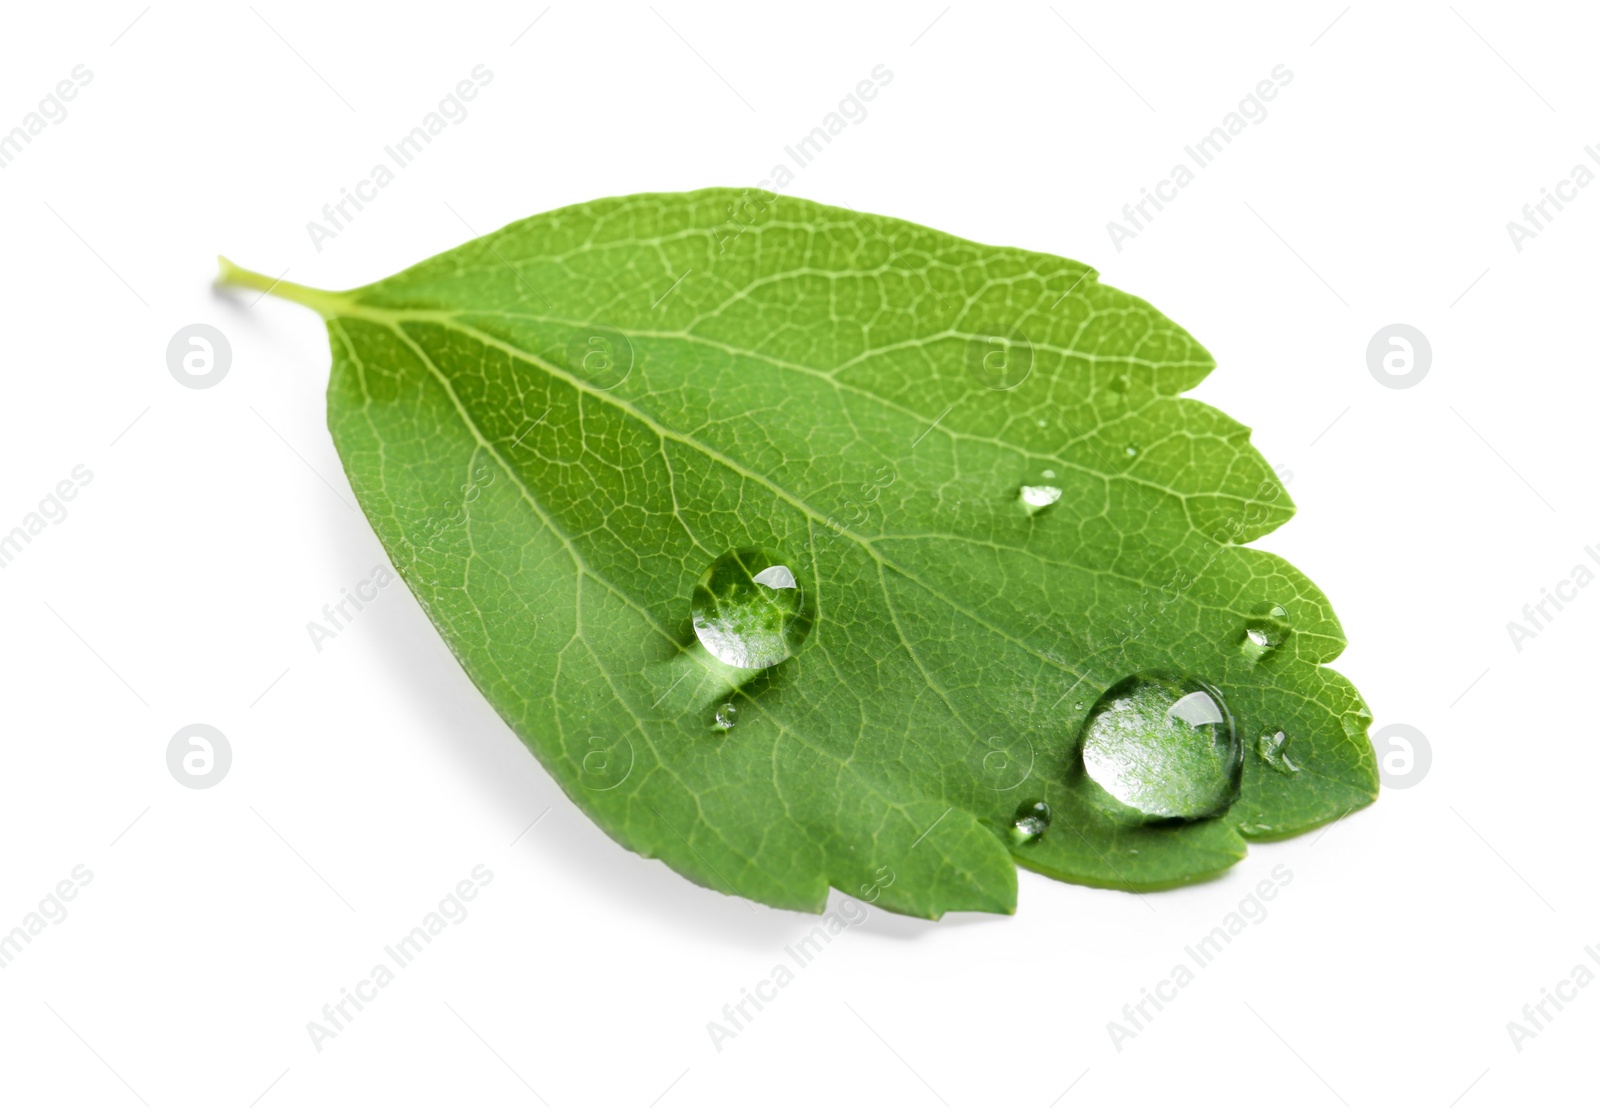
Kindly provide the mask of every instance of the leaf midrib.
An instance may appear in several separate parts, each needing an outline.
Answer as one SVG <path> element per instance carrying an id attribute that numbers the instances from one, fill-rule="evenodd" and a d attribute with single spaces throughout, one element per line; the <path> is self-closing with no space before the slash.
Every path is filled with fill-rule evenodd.
<path id="1" fill-rule="evenodd" d="M 700 453 L 783 500 L 814 524 L 832 530 L 861 547 L 877 564 L 901 576 L 989 632 L 1013 644 L 1031 656 L 1079 682 L 1087 678 L 965 607 L 881 554 L 867 538 L 829 519 L 791 492 L 690 435 L 676 432 L 624 399 L 593 387 L 569 372 L 521 348 L 442 315 L 377 309 L 363 303 L 351 302 L 341 309 L 341 314 L 385 326 L 416 352 L 438 379 L 473 436 L 514 477 L 525 498 L 585 571 L 624 597 L 639 611 L 648 610 L 616 585 L 603 578 L 587 564 L 528 489 L 518 474 L 483 434 L 444 373 L 401 326 L 406 321 L 437 324 L 521 360 L 602 403 L 609 405 L 643 424 L 663 442 L 671 440 Z M 650 615 L 651 626 L 666 634 L 660 624 Z M 666 635 L 675 646 L 678 642 Z"/>

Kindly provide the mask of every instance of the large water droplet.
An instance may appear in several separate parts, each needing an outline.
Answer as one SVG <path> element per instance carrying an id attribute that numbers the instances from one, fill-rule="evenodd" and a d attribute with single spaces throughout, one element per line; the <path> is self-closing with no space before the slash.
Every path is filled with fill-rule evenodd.
<path id="1" fill-rule="evenodd" d="M 692 599 L 693 627 L 702 645 L 722 663 L 745 669 L 763 669 L 779 663 L 796 653 L 813 627 L 815 611 L 808 592 L 799 582 L 791 566 L 768 551 L 752 548 L 729 551 L 714 561 L 696 585 Z"/>
<path id="2" fill-rule="evenodd" d="M 1052 814 L 1049 804 L 1041 799 L 1024 803 L 1019 807 L 1014 817 L 1010 832 L 1011 839 L 1014 844 L 1022 846 L 1036 842 L 1045 835 L 1050 825 Z"/>
<path id="3" fill-rule="evenodd" d="M 1145 673 L 1132 675 L 1108 689 L 1090 711 L 1080 739 L 1086 773 L 1115 800 L 1150 819 L 1197 819 L 1222 814 L 1238 797 L 1242 756 L 1232 720 L 1220 694 L 1204 682 L 1170 673 Z"/>
<path id="4" fill-rule="evenodd" d="M 1287 754 L 1288 737 L 1282 729 L 1268 728 L 1260 734 L 1257 747 L 1259 755 L 1266 764 L 1278 772 L 1287 775 L 1293 775 L 1299 772 L 1299 768 Z"/>

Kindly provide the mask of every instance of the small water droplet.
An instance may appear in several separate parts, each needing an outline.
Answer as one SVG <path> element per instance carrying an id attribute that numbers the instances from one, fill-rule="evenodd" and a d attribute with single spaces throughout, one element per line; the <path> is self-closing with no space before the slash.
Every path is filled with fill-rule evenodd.
<path id="1" fill-rule="evenodd" d="M 1130 444 L 1126 446 L 1124 451 L 1126 456 L 1130 458 L 1137 456 L 1140 450 L 1138 445 L 1134 444 Z"/>
<path id="2" fill-rule="evenodd" d="M 1269 655 L 1276 647 L 1277 643 L 1269 630 L 1257 627 L 1246 628 L 1240 642 L 1240 648 L 1245 657 L 1254 662 L 1259 662 Z"/>
<path id="3" fill-rule="evenodd" d="M 1016 812 L 1010 831 L 1012 842 L 1017 845 L 1024 846 L 1036 842 L 1045 835 L 1050 825 L 1052 813 L 1049 804 L 1042 800 L 1036 800 L 1022 804 Z"/>
<path id="4" fill-rule="evenodd" d="M 1260 756 L 1267 765 L 1282 774 L 1291 775 L 1298 773 L 1300 769 L 1285 752 L 1289 741 L 1283 729 L 1269 728 L 1262 732 L 1259 737 L 1257 749 Z"/>
<path id="5" fill-rule="evenodd" d="M 1249 621 L 1239 639 L 1239 650 L 1251 663 L 1259 663 L 1270 655 L 1286 640 L 1291 628 L 1283 621 L 1288 614 L 1281 606 L 1265 604 L 1258 608 L 1259 617 Z"/>
<path id="6" fill-rule="evenodd" d="M 1085 722 L 1080 739 L 1085 772 L 1114 799 L 1149 819 L 1197 819 L 1221 814 L 1238 798 L 1242 757 L 1232 717 L 1218 692 L 1203 682 L 1171 673 L 1153 672 L 1132 675 L 1109 688 L 1095 704 Z"/>
<path id="7" fill-rule="evenodd" d="M 701 643 L 715 658 L 729 665 L 746 669 L 762 669 L 778 664 L 795 654 L 811 631 L 816 613 L 808 591 L 799 583 L 790 565 L 763 549 L 730 550 L 712 563 L 695 587 L 692 600 L 693 627 Z"/>
<path id="8" fill-rule="evenodd" d="M 713 730 L 721 732 L 728 732 L 736 725 L 738 717 L 738 707 L 731 702 L 722 704 L 716 708 L 714 715 Z"/>
<path id="9" fill-rule="evenodd" d="M 1037 426 L 1040 428 L 1046 428 L 1048 425 L 1048 421 L 1045 419 L 1037 419 Z"/>
<path id="10" fill-rule="evenodd" d="M 1084 706 L 1084 702 L 1080 700 L 1075 703 L 1075 710 L 1082 710 Z"/>
<path id="11" fill-rule="evenodd" d="M 1019 488 L 1019 503 L 1028 514 L 1036 515 L 1055 505 L 1062 497 L 1062 488 L 1051 484 L 1025 484 Z"/>

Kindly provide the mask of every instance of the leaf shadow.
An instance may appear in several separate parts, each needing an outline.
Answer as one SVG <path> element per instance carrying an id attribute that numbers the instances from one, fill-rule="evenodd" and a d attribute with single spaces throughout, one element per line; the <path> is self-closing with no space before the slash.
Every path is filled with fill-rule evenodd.
<path id="1" fill-rule="evenodd" d="M 498 849 L 533 886 L 555 871 L 574 884 L 592 890 L 619 915 L 743 947 L 757 954 L 775 951 L 814 925 L 815 916 L 775 909 L 706 889 L 680 876 L 659 861 L 644 858 L 615 843 L 572 802 L 472 684 L 408 589 L 392 589 L 398 598 L 369 620 L 375 636 L 361 639 L 361 650 L 396 678 L 407 700 L 405 716 L 421 731 L 447 748 L 479 787 L 483 804 L 506 832 L 507 848 Z M 330 546 L 341 563 L 359 567 L 381 549 L 364 524 L 356 528 L 335 530 Z M 548 808 L 549 814 L 525 831 Z"/>

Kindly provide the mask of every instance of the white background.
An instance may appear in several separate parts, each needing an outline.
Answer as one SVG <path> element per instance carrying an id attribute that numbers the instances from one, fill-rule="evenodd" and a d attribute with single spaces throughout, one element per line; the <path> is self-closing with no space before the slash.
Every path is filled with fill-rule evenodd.
<path id="1" fill-rule="evenodd" d="M 1518 1052 L 1506 1026 L 1600 944 L 1591 813 L 1598 758 L 1592 693 L 1600 587 L 1589 587 L 1519 650 L 1505 627 L 1600 544 L 1593 499 L 1597 187 L 1586 189 L 1518 253 L 1505 228 L 1600 142 L 1592 74 L 1597 18 L 1577 6 L 1443 5 L 988 5 L 640 7 L 154 3 L 10 6 L 0 38 L 0 131 L 9 130 L 80 63 L 94 78 L 0 175 L 4 360 L 0 532 L 10 531 L 79 463 L 94 479 L 0 576 L 5 727 L 0 789 L 0 933 L 83 863 L 94 879 L 0 974 L 0 1106 L 20 1110 L 614 1109 L 1010 1108 L 1505 1109 L 1590 1095 L 1600 989 L 1586 989 Z M 402 585 L 392 587 L 318 653 L 305 626 L 384 559 L 346 484 L 323 421 L 328 345 L 316 315 L 281 301 L 213 294 L 214 255 L 327 289 L 362 284 L 520 217 L 603 195 L 756 183 L 877 64 L 894 80 L 788 192 L 1088 261 L 1192 330 L 1220 364 L 1196 394 L 1249 424 L 1301 511 L 1263 543 L 1303 567 L 1334 599 L 1351 641 L 1341 661 L 1383 724 L 1412 724 L 1432 743 L 1427 776 L 1336 826 L 1253 853 L 1221 881 L 1145 898 L 1023 876 L 1016 917 L 952 916 L 935 925 L 878 912 L 845 934 L 720 1052 L 705 1028 L 815 922 L 707 892 L 613 845 L 574 808 L 468 683 Z M 447 132 L 319 253 L 304 228 L 480 62 L 494 79 Z M 319 1052 L 305 1028 L 480 862 L 494 879 L 432 947 Z M 1120 252 L 1105 228 L 1280 63 L 1295 76 L 1255 123 Z M 1107 1025 L 1279 865 L 1294 882 L 1136 1038 L 1116 1049 Z M 234 350 L 225 381 L 192 391 L 168 374 L 167 341 L 195 321 L 220 327 Z M 1425 331 L 1434 364 L 1416 388 L 1390 390 L 1368 373 L 1368 339 L 1396 321 Z M 226 779 L 198 792 L 168 774 L 167 740 L 194 721 L 220 728 L 234 753 Z"/>

